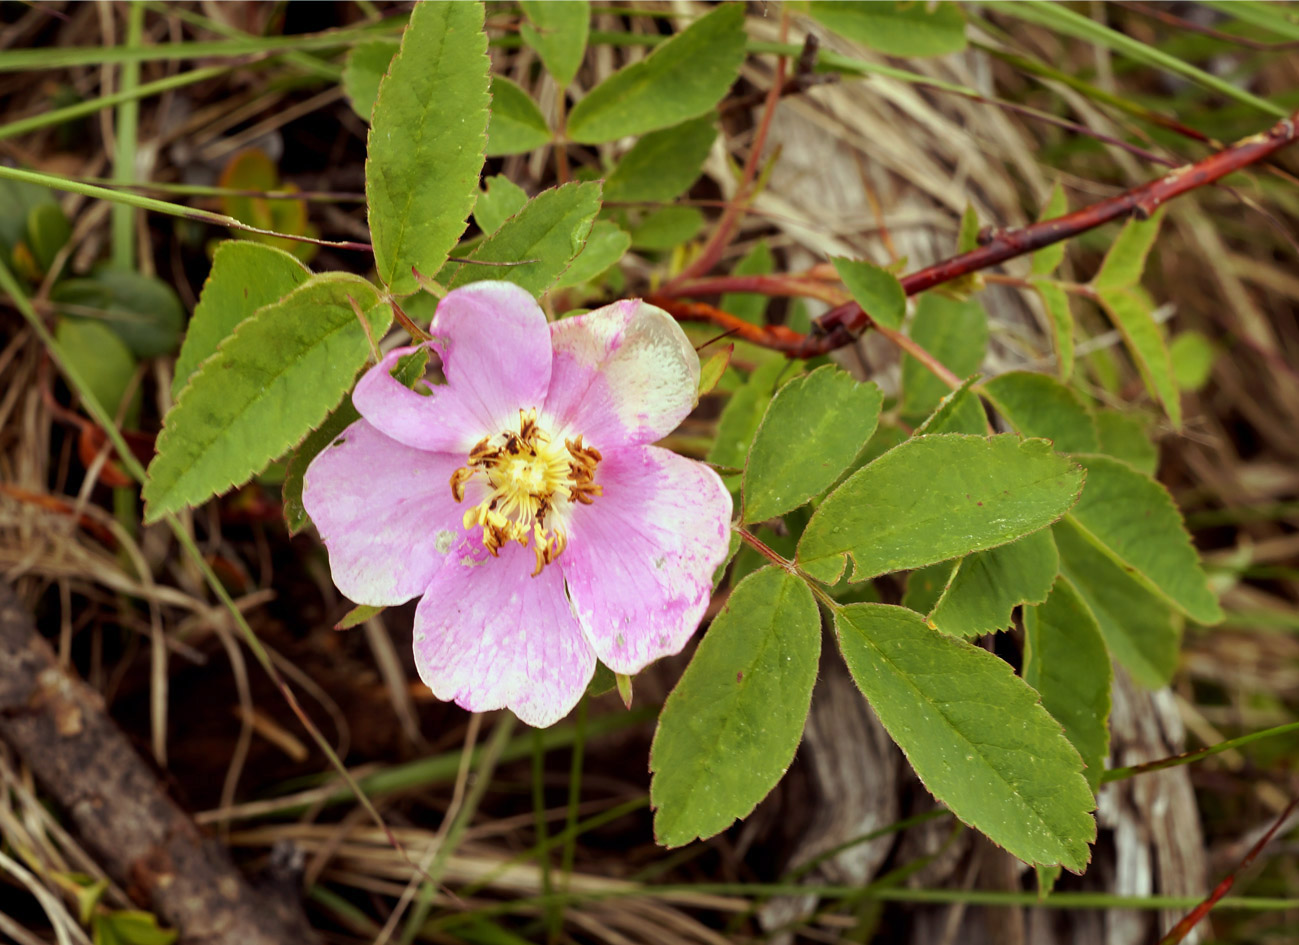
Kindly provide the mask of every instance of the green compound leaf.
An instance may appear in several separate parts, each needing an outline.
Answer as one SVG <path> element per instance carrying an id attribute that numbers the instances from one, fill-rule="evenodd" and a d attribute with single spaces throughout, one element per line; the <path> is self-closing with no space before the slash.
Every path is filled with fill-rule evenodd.
<path id="1" fill-rule="evenodd" d="M 1085 405 L 1076 393 L 1048 375 L 1014 370 L 985 382 L 982 392 L 1005 419 L 1023 436 L 1049 438 L 1058 452 L 1099 452 L 1099 441 L 1094 422 Z"/>
<path id="2" fill-rule="evenodd" d="M 583 59 L 588 38 L 590 17 L 589 3 L 585 0 L 565 2 L 539 2 L 535 0 L 523 0 L 520 5 L 528 21 L 520 24 L 520 33 L 525 43 L 537 52 L 546 68 L 561 87 L 567 86 L 573 79 Z"/>
<path id="3" fill-rule="evenodd" d="M 860 383 L 838 367 L 827 365 L 805 376 L 793 379 L 778 392 L 770 404 L 754 438 L 744 475 L 744 522 L 764 521 L 786 513 L 820 494 L 836 482 L 874 432 L 884 396 L 874 383 Z"/>
<path id="4" fill-rule="evenodd" d="M 1159 451 L 1147 431 L 1147 420 L 1140 415 L 1109 409 L 1097 409 L 1092 412 L 1098 433 L 1100 446 L 1098 452 L 1120 459 L 1139 471 L 1153 478 L 1158 470 Z"/>
<path id="5" fill-rule="evenodd" d="M 1105 256 L 1099 270 L 1092 281 L 1092 285 L 1098 292 L 1135 286 L 1140 282 L 1148 256 L 1158 234 L 1164 211 L 1160 210 L 1146 220 L 1130 219 L 1124 226 L 1115 242 Z"/>
<path id="6" fill-rule="evenodd" d="M 546 120 L 539 107 L 521 87 L 503 76 L 493 75 L 491 79 L 491 115 L 488 127 L 486 154 L 490 157 L 503 156 L 524 153 L 543 146 L 551 140 L 552 135 Z"/>
<path id="7" fill-rule="evenodd" d="M 1167 685 L 1176 669 L 1181 637 L 1181 625 L 1169 606 L 1142 586 L 1131 574 L 1096 547 L 1074 522 L 1067 518 L 1052 527 L 1061 562 L 1061 572 L 1071 583 L 1096 619 L 1109 651 L 1128 671 L 1137 682 L 1151 689 Z"/>
<path id="8" fill-rule="evenodd" d="M 180 338 L 184 317 L 182 304 L 173 289 L 163 281 L 134 271 L 101 267 L 87 277 L 60 280 L 49 294 L 61 315 L 67 318 L 87 318 L 98 322 L 115 332 L 137 358 L 154 357 L 174 351 Z"/>
<path id="9" fill-rule="evenodd" d="M 986 650 L 929 629 L 921 616 L 905 608 L 879 604 L 859 604 L 844 607 L 835 614 L 836 633 L 850 672 L 886 730 L 903 751 L 923 784 L 958 817 L 1023 861 L 1036 865 L 1059 865 L 1080 874 L 1089 862 L 1089 844 L 1095 839 L 1094 798 L 1084 778 L 1079 754 L 1038 700 L 1038 694 L 1013 673 L 1009 665 Z"/>
<path id="10" fill-rule="evenodd" d="M 351 274 L 331 273 L 314 276 L 277 303 L 265 306 L 243 321 L 198 370 L 166 417 L 143 492 L 146 524 L 157 520 L 167 513 L 198 504 L 249 479 L 321 423 L 343 395 L 370 354 L 370 343 L 352 303 L 360 309 L 373 337 L 381 337 L 391 323 L 391 311 L 371 284 Z"/>
<path id="11" fill-rule="evenodd" d="M 567 130 L 569 139 L 579 143 L 596 144 L 676 125 L 707 112 L 719 102 L 736 79 L 744 57 L 746 37 L 743 28 L 744 4 L 727 2 L 692 24 L 687 29 L 656 47 L 648 57 L 617 72 L 598 85 L 571 110 Z"/>
<path id="12" fill-rule="evenodd" d="M 342 87 L 355 112 L 366 121 L 370 122 L 380 83 L 399 47 L 398 40 L 380 39 L 356 44 L 347 55 L 342 75 Z"/>
<path id="13" fill-rule="evenodd" d="M 412 266 L 428 277 L 438 272 L 462 232 L 477 195 L 478 178 L 483 162 L 490 95 L 483 6 L 479 2 L 416 4 L 399 51 L 379 89 L 368 141 L 366 190 L 376 267 L 380 280 L 398 294 L 418 289 Z"/>
<path id="14" fill-rule="evenodd" d="M 1086 489 L 1069 516 L 1106 555 L 1132 573 L 1137 580 L 1197 622 L 1208 626 L 1223 620 L 1223 614 L 1205 576 L 1182 519 L 1168 492 L 1161 484 L 1117 460 L 1102 455 L 1083 455 L 1076 457 L 1088 470 Z"/>
<path id="15" fill-rule="evenodd" d="M 722 297 L 719 307 L 724 311 L 753 324 L 764 324 L 766 311 L 770 298 L 760 293 L 726 293 Z M 766 240 L 759 240 L 748 253 L 732 268 L 732 275 L 740 276 L 749 275 L 765 275 L 773 272 L 775 264 L 774 257 Z"/>
<path id="16" fill-rule="evenodd" d="M 1175 428 L 1181 429 L 1180 393 L 1173 372 L 1173 365 L 1161 328 L 1154 320 L 1150 305 L 1139 288 L 1119 289 L 1111 288 L 1099 292 L 1097 299 L 1123 337 L 1126 345 L 1138 368 L 1147 390 L 1160 400 Z"/>
<path id="17" fill-rule="evenodd" d="M 1041 282 L 1034 282 L 1034 287 L 1042 300 L 1050 322 L 1053 347 L 1057 362 L 1057 371 L 1062 380 L 1067 380 L 1072 376 L 1075 358 L 1075 326 L 1068 294 L 1058 285 Z"/>
<path id="18" fill-rule="evenodd" d="M 853 474 L 820 505 L 803 535 L 798 548 L 798 562 L 814 578 L 830 585 L 837 582 L 850 556 L 854 565 L 850 580 L 858 581 L 896 570 L 911 569 L 1010 543 L 1059 519 L 1076 502 L 1083 483 L 1083 470 L 1052 450 L 1045 439 L 1022 440 L 1014 434 L 983 437 L 947 434 L 914 437 Z"/>
<path id="19" fill-rule="evenodd" d="M 172 397 L 176 400 L 198 366 L 215 352 L 219 344 L 260 307 L 278 301 L 310 278 L 311 272 L 291 254 L 267 245 L 243 240 L 227 240 L 217 245 L 212 266 L 185 334 L 176 364 L 172 387 Z"/>
<path id="20" fill-rule="evenodd" d="M 655 836 L 660 844 L 672 847 L 715 835 L 749 813 L 787 771 L 802 735 L 817 671 L 821 635 L 819 611 L 807 584 L 780 569 L 768 568 L 748 576 L 732 592 L 722 612 L 712 623 L 684 674 L 664 705 L 651 751 L 651 803 L 655 810 Z"/>
<path id="21" fill-rule="evenodd" d="M 1037 604 L 1046 600 L 1059 570 L 1059 558 L 1049 529 L 1043 529 L 1014 542 L 960 559 L 942 594 L 929 614 L 928 623 L 945 633 L 969 639 L 1010 628 L 1013 608 L 1022 604 Z"/>
<path id="22" fill-rule="evenodd" d="M 609 175 L 605 185 L 605 198 L 609 201 L 632 202 L 664 202 L 672 200 L 684 192 L 699 178 L 704 163 L 717 136 L 716 116 L 709 113 L 678 125 L 646 134 L 636 142 Z"/>
<path id="23" fill-rule="evenodd" d="M 608 220 L 599 220 L 594 223 L 583 249 L 555 284 L 556 289 L 576 286 L 597 278 L 606 272 L 625 255 L 631 244 L 630 235 Z"/>
<path id="24" fill-rule="evenodd" d="M 583 250 L 600 206 L 601 184 L 597 182 L 567 184 L 546 190 L 530 200 L 522 209 L 476 246 L 467 258 L 475 261 L 515 263 L 525 260 L 533 260 L 519 265 L 487 266 L 468 263 L 449 266 L 443 283 L 449 289 L 484 279 L 511 281 L 537 296 L 547 290 Z"/>
<path id="25" fill-rule="evenodd" d="M 957 300 L 932 291 L 920 296 L 908 333 L 910 337 L 958 377 L 967 377 L 978 370 L 986 354 L 988 339 L 987 315 L 980 302 L 974 299 Z M 902 374 L 903 396 L 902 405 L 903 417 L 914 425 L 936 408 L 949 391 L 947 385 L 918 360 L 906 355 L 903 359 Z"/>
<path id="26" fill-rule="evenodd" d="M 905 316 L 906 306 L 906 294 L 899 280 L 891 273 L 869 262 L 836 257 L 832 257 L 831 262 L 854 300 L 872 320 L 894 330 L 900 329 Z"/>
<path id="27" fill-rule="evenodd" d="M 479 194 L 474 207 L 474 220 L 485 235 L 493 234 L 506 220 L 519 212 L 526 204 L 528 200 L 526 192 L 519 186 L 501 174 L 485 179 L 485 190 Z"/>
<path id="28" fill-rule="evenodd" d="M 1066 249 L 1066 241 L 1061 241 L 1045 247 L 1031 254 L 1031 269 L 1034 275 L 1049 275 L 1055 271 L 1064 260 Z M 1039 222 L 1061 216 L 1067 211 L 1067 200 L 1061 185 L 1058 181 L 1053 187 L 1049 198 L 1038 217 Z"/>
<path id="29" fill-rule="evenodd" d="M 966 45 L 964 16 L 957 4 L 948 1 L 935 4 L 924 2 L 871 2 L 867 0 L 837 0 L 833 2 L 814 1 L 808 4 L 808 12 L 826 26 L 848 39 L 891 56 L 904 57 L 936 56 L 963 50 Z"/>
<path id="30" fill-rule="evenodd" d="M 1068 579 L 1059 578 L 1043 605 L 1024 608 L 1026 638 L 1023 672 L 1024 680 L 1041 694 L 1043 707 L 1064 727 L 1065 735 L 1078 751 L 1086 765 L 1084 775 L 1093 793 L 1098 789 L 1109 746 L 1108 720 L 1111 707 L 1112 668 L 1109 654 L 1095 618 Z"/>

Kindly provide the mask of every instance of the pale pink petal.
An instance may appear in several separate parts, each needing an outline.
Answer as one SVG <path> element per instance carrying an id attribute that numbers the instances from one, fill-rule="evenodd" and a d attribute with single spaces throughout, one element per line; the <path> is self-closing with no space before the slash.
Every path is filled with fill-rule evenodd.
<path id="1" fill-rule="evenodd" d="M 464 509 L 453 500 L 449 483 L 453 470 L 463 463 L 463 457 L 414 449 L 385 436 L 367 421 L 360 420 L 350 426 L 311 462 L 304 476 L 303 503 L 328 550 L 333 580 L 342 593 L 359 604 L 395 605 L 423 593 L 454 541 L 464 533 L 461 521 Z"/>
<path id="2" fill-rule="evenodd" d="M 474 712 L 508 707 L 525 723 L 544 728 L 563 718 L 577 704 L 594 672 L 595 658 L 566 599 L 562 573 L 552 565 L 533 578 L 534 552 L 511 543 L 499 551 L 499 558 L 491 558 L 481 546 L 481 530 L 476 528 L 453 551 L 453 557 L 432 580 L 415 613 L 415 661 L 421 677 L 438 698 L 451 700 Z"/>
<path id="3" fill-rule="evenodd" d="M 612 447 L 650 443 L 670 433 L 696 405 L 700 369 L 698 357 L 679 325 L 666 312 L 638 300 L 627 300 L 551 324 L 554 358 L 545 413 L 558 434 L 566 438 L 581 434 L 586 443 L 603 451 Z"/>
<path id="4" fill-rule="evenodd" d="M 616 672 L 634 673 L 660 657 L 678 652 L 697 628 L 710 598 L 713 573 L 728 552 L 732 500 L 717 474 L 707 466 L 656 447 L 631 447 L 607 452 L 595 475 L 604 492 L 590 505 L 574 509 L 567 548 L 556 563 L 563 568 L 574 609 L 600 660 Z"/>
<path id="5" fill-rule="evenodd" d="M 530 294 L 509 282 L 479 282 L 451 292 L 440 302 L 430 332 L 435 338 L 428 345 L 441 356 L 445 384 L 427 386 L 424 393 L 412 392 L 389 374 L 397 359 L 414 348 L 395 350 L 364 375 L 353 394 L 353 401 L 360 414 L 389 436 L 415 448 L 464 454 L 484 437 L 509 428 L 518 429 L 520 409 L 542 408 L 551 374 L 550 335 L 545 315 Z"/>

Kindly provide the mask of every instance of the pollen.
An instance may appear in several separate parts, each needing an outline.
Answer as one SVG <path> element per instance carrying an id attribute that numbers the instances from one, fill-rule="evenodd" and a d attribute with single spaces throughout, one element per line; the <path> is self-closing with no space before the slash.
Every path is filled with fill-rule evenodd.
<path id="1" fill-rule="evenodd" d="M 450 478 L 451 493 L 457 502 L 464 502 L 466 485 L 476 480 L 482 483 L 484 493 L 480 501 L 463 514 L 464 528 L 483 527 L 483 545 L 494 556 L 510 541 L 533 549 L 536 556 L 535 576 L 561 555 L 567 544 L 567 521 L 574 504 L 591 504 L 603 488 L 593 480 L 602 457 L 598 450 L 583 444 L 581 436 L 557 444 L 538 423 L 536 409 L 520 410 L 518 427 L 484 438 L 469 451 L 466 466 L 457 469 Z"/>

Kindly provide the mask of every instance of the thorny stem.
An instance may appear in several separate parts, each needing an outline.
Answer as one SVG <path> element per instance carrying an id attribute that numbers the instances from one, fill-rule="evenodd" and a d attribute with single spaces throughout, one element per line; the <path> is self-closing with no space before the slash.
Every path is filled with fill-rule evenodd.
<path id="1" fill-rule="evenodd" d="M 1299 111 L 1265 131 L 1244 139 L 1196 163 L 1180 167 L 1155 180 L 1060 217 L 1009 230 L 992 231 L 980 247 L 911 273 L 900 281 L 908 297 L 1081 234 L 1109 222 L 1132 216 L 1143 220 L 1168 201 L 1266 159 L 1299 138 Z M 855 301 L 843 304 L 821 317 L 807 336 L 781 326 L 759 328 L 708 305 L 684 303 L 661 297 L 654 302 L 681 319 L 709 321 L 731 330 L 747 341 L 800 358 L 816 357 L 851 343 L 874 322 Z M 664 288 L 662 296 L 677 291 L 674 284 Z"/>
<path id="2" fill-rule="evenodd" d="M 767 94 L 763 112 L 753 138 L 740 183 L 734 197 L 728 204 L 720 221 L 698 257 L 675 278 L 670 285 L 704 275 L 714 267 L 729 244 L 737 226 L 740 215 L 745 209 L 751 196 L 750 189 L 754 181 L 773 115 L 785 84 L 786 60 L 784 56 L 778 56 L 776 72 Z M 789 11 L 787 6 L 782 8 L 781 32 L 783 41 L 788 30 Z"/>

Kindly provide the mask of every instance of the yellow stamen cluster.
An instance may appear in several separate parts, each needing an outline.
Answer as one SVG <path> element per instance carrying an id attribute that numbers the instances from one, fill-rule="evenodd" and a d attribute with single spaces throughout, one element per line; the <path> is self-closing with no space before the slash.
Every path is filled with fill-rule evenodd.
<path id="1" fill-rule="evenodd" d="M 583 445 L 581 436 L 557 446 L 537 424 L 536 410 L 520 411 L 519 429 L 482 439 L 469 453 L 467 466 L 457 469 L 449 480 L 454 500 L 463 502 L 465 485 L 480 473 L 485 475 L 488 492 L 481 502 L 464 513 L 464 527 L 483 526 L 483 544 L 494 557 L 507 542 L 515 541 L 526 548 L 531 540 L 536 557 L 535 576 L 562 553 L 568 543 L 563 523 L 571 503 L 591 504 L 595 496 L 601 495 L 602 487 L 593 482 L 595 470 L 602 458 L 598 450 Z"/>

